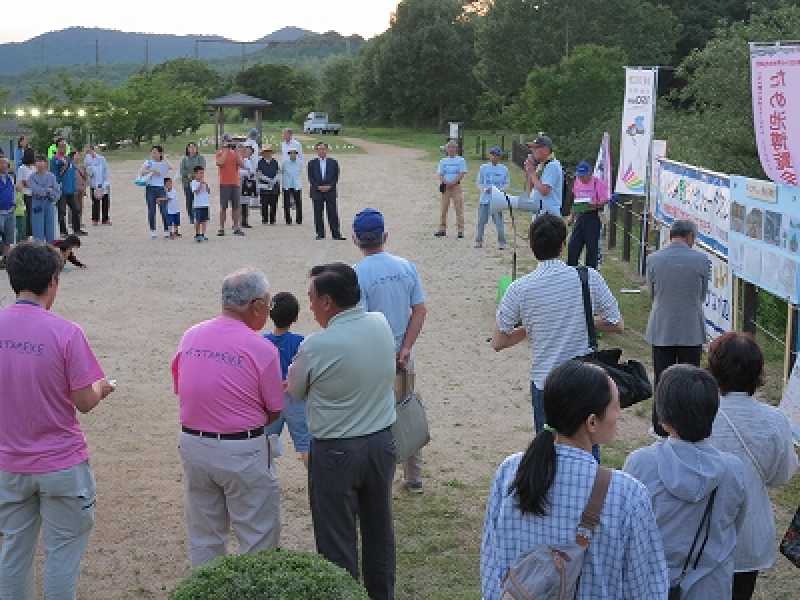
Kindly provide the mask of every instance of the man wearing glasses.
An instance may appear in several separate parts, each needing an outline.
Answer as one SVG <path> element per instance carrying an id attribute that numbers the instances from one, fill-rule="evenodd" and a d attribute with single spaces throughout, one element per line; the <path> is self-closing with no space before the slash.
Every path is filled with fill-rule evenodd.
<path id="1" fill-rule="evenodd" d="M 279 487 L 268 440 L 264 434 L 265 426 L 276 418 L 283 407 L 283 392 L 279 353 L 273 344 L 266 344 L 258 332 L 265 326 L 270 308 L 269 284 L 263 273 L 252 270 L 241 270 L 226 276 L 222 286 L 222 315 L 189 328 L 182 338 L 172 363 L 174 389 L 179 398 L 181 429 L 179 449 L 184 470 L 185 510 L 191 564 L 195 568 L 225 553 L 230 526 L 238 538 L 241 553 L 248 553 L 276 547 L 279 541 L 280 527 Z"/>

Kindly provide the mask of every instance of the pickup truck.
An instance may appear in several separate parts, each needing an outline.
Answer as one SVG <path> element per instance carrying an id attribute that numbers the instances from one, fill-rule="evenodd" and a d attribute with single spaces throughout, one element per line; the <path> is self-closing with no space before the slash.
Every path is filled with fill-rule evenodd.
<path id="1" fill-rule="evenodd" d="M 328 114 L 323 112 L 311 112 L 308 115 L 304 123 L 303 130 L 305 134 L 327 134 L 331 133 L 335 135 L 339 134 L 342 128 L 342 124 L 333 123 L 329 123 L 328 118 Z"/>

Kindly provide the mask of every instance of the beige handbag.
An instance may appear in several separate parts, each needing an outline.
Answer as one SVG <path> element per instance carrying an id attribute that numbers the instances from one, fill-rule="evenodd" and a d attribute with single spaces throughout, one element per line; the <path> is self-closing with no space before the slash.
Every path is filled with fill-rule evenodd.
<path id="1" fill-rule="evenodd" d="M 430 442 L 429 426 L 425 409 L 419 394 L 414 391 L 415 375 L 404 370 L 398 371 L 395 384 L 396 411 L 397 415 L 392 431 L 395 440 L 397 463 L 403 463 Z"/>

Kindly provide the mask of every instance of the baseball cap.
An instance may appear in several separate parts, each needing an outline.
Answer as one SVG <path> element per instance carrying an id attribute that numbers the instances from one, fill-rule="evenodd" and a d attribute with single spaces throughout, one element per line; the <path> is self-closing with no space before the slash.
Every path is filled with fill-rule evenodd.
<path id="1" fill-rule="evenodd" d="M 359 241 L 373 242 L 377 242 L 381 241 L 384 231 L 384 219 L 381 212 L 372 208 L 366 208 L 356 215 L 353 222 L 353 230 L 356 237 Z"/>
<path id="2" fill-rule="evenodd" d="M 577 166 L 575 171 L 577 176 L 584 176 L 588 175 L 592 173 L 592 165 L 587 161 L 585 160 L 580 162 Z"/>
<path id="3" fill-rule="evenodd" d="M 232 136 L 228 133 L 224 133 L 222 137 L 222 141 L 225 142 L 231 142 L 232 140 Z"/>
<path id="4" fill-rule="evenodd" d="M 552 150 L 553 143 L 550 137 L 542 135 L 537 137 L 532 141 L 525 144 L 530 147 L 533 146 L 539 146 L 546 147 Z"/>
<path id="5" fill-rule="evenodd" d="M 503 150 L 498 146 L 492 146 L 489 150 L 489 154 L 500 156 L 504 155 L 503 154 Z"/>

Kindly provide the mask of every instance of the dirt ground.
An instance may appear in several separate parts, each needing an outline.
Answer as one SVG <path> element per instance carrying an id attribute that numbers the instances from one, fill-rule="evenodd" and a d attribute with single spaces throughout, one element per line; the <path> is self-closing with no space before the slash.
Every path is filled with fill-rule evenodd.
<path id="1" fill-rule="evenodd" d="M 261 226 L 259 218 L 245 238 L 215 236 L 217 212 L 213 193 L 209 243 L 195 244 L 187 226 L 182 240 L 149 239 L 143 190 L 132 185 L 140 162 L 112 162 L 112 227 L 91 227 L 78 254 L 89 269 L 65 271 L 54 310 L 83 326 L 108 376 L 118 379 L 118 389 L 91 414 L 80 417 L 89 442 L 98 491 L 97 522 L 82 569 L 79 597 L 85 600 L 163 598 L 189 570 L 184 536 L 182 473 L 176 446 L 178 431 L 177 401 L 172 393 L 169 363 L 180 337 L 189 326 L 219 313 L 219 289 L 222 276 L 245 265 L 265 271 L 274 291 L 293 291 L 301 300 L 302 312 L 296 331 L 306 334 L 317 330 L 306 300 L 307 272 L 315 264 L 337 260 L 353 263 L 360 257 L 352 242 L 314 241 L 311 204 L 304 190 L 304 225 Z M 428 407 L 433 439 L 425 454 L 424 474 L 431 491 L 451 480 L 484 485 L 503 456 L 525 448 L 531 427 L 527 346 L 495 355 L 486 340 L 493 330 L 496 281 L 511 265 L 495 247 L 493 227 L 487 227 L 487 249 L 472 249 L 475 211 L 467 209 L 467 239 L 456 240 L 453 223 L 448 238 L 434 239 L 438 210 L 437 184 L 432 165 L 421 152 L 358 141 L 365 153 L 342 156 L 339 208 L 345 236 L 357 211 L 370 205 L 384 211 L 389 233 L 389 250 L 415 261 L 427 292 L 429 316 L 416 348 L 419 385 Z M 282 546 L 292 549 L 314 549 L 304 468 L 295 458 L 286 434 L 288 453 L 277 463 L 282 489 Z M 621 434 L 641 435 L 641 421 L 626 414 Z M 5 275 L 0 280 L 0 304 L 14 301 Z M 208 179 L 216 191 L 216 168 L 209 168 Z"/>

